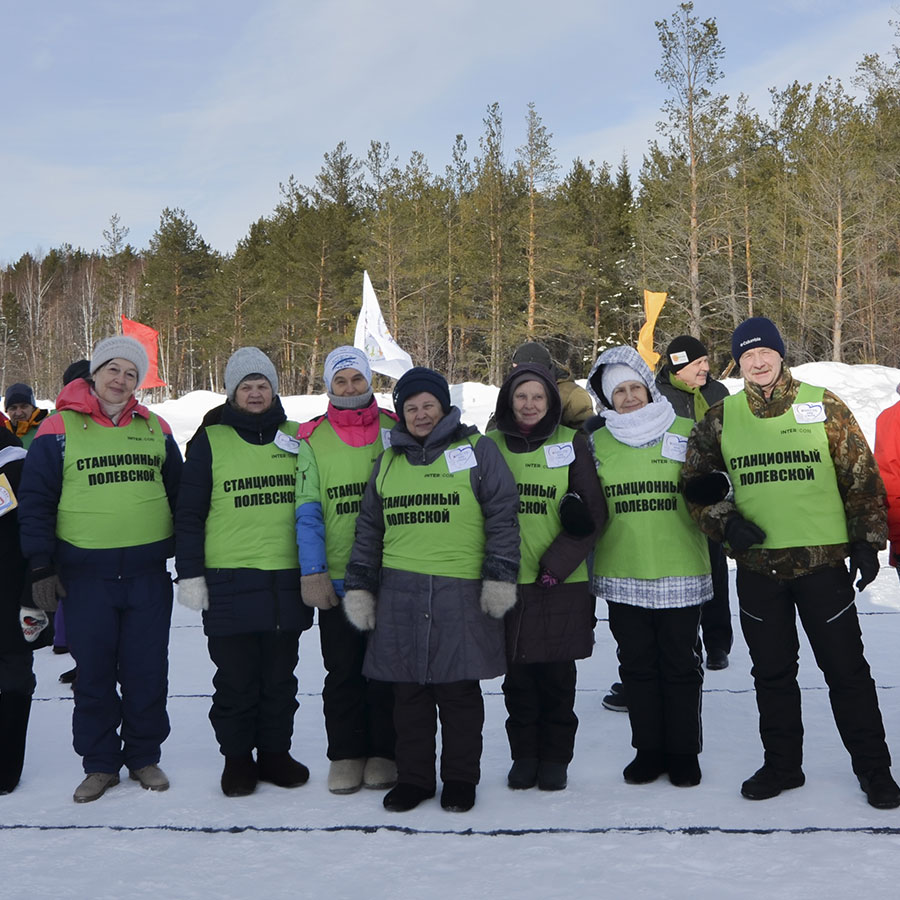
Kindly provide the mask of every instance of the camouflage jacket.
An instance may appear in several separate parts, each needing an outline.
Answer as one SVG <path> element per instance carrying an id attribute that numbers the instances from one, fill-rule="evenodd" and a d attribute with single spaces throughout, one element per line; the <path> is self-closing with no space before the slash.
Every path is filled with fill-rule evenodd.
<path id="1" fill-rule="evenodd" d="M 850 543 L 864 540 L 877 549 L 883 549 L 887 538 L 886 495 L 885 488 L 868 444 L 851 411 L 837 396 L 826 390 L 823 397 L 826 413 L 825 430 L 845 512 Z M 782 579 L 794 578 L 822 567 L 837 565 L 849 554 L 848 544 L 822 546 L 805 546 L 771 550 L 756 548 L 741 552 L 728 551 L 741 566 Z M 682 472 L 684 482 L 706 473 L 727 471 L 721 452 L 723 404 L 714 405 L 692 431 Z M 770 398 L 766 399 L 761 388 L 745 381 L 745 390 L 751 412 L 761 419 L 784 414 L 794 401 L 800 386 L 785 366 Z M 737 510 L 730 494 L 728 499 L 706 506 L 688 503 L 692 516 L 704 532 L 715 541 L 723 541 L 725 523 Z"/>

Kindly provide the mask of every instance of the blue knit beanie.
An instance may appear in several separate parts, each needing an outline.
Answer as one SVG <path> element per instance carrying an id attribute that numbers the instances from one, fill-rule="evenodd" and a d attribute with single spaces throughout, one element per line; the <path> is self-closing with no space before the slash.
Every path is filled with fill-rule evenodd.
<path id="1" fill-rule="evenodd" d="M 751 317 L 742 322 L 735 330 L 732 337 L 732 354 L 735 362 L 739 364 L 741 355 L 748 350 L 760 347 L 764 347 L 774 350 L 783 358 L 785 354 L 785 346 L 777 327 L 771 320 L 765 317 Z"/>
<path id="2" fill-rule="evenodd" d="M 414 367 L 406 372 L 398 381 L 394 388 L 393 395 L 394 408 L 398 415 L 402 415 L 403 405 L 408 398 L 422 392 L 427 392 L 431 394 L 440 402 L 442 409 L 445 414 L 450 410 L 451 406 L 449 386 L 445 378 L 435 371 L 424 367 Z"/>

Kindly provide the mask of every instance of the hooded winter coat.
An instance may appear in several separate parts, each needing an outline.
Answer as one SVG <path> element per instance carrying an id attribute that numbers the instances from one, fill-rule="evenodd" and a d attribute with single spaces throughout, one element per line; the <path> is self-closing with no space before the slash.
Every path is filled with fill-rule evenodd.
<path id="1" fill-rule="evenodd" d="M 460 410 L 452 406 L 421 444 L 410 434 L 402 420 L 390 431 L 391 445 L 377 460 L 364 494 L 356 529 L 356 537 L 345 577 L 345 589 L 366 589 L 376 596 L 376 626 L 369 636 L 363 674 L 380 681 L 434 684 L 493 678 L 506 671 L 503 622 L 483 613 L 479 604 L 483 579 L 515 583 L 519 565 L 518 495 L 515 482 L 495 443 L 479 436 L 476 427 L 460 424 Z M 378 486 L 380 478 L 402 455 L 425 493 L 435 490 L 435 479 L 449 470 L 444 452 L 458 441 L 474 445 L 475 465 L 469 469 L 468 485 L 479 505 L 485 537 L 480 579 L 453 577 L 382 567 L 383 540 L 388 526 Z M 408 555 L 414 558 L 418 548 L 409 545 Z"/>
<path id="2" fill-rule="evenodd" d="M 567 581 L 589 555 L 606 519 L 606 505 L 586 438 L 580 432 L 561 434 L 562 441 L 571 440 L 574 453 L 568 468 L 567 493 L 577 494 L 593 521 L 593 529 L 576 535 L 566 531 L 558 512 L 562 495 L 554 497 L 545 514 L 558 526 L 559 531 L 540 556 L 540 567 L 555 576 L 559 583 L 553 586 L 544 586 L 535 582 L 517 584 L 518 602 L 505 618 L 508 660 L 512 663 L 553 662 L 586 658 L 592 654 L 595 602 L 586 580 Z M 505 454 L 515 455 L 531 453 L 545 446 L 557 432 L 562 412 L 562 403 L 556 383 L 544 367 L 534 364 L 521 364 L 509 374 L 499 392 L 495 412 L 497 430 L 489 433 Z M 512 395 L 524 377 L 543 384 L 548 400 L 547 413 L 528 434 L 524 433 L 514 416 Z M 520 501 L 520 528 L 524 534 L 530 515 L 524 518 Z M 546 466 L 546 455 L 538 454 L 536 459 Z"/>

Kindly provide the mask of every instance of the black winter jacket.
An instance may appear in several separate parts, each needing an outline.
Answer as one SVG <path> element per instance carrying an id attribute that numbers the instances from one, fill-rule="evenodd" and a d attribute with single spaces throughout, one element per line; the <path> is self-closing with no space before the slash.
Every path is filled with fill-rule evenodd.
<path id="1" fill-rule="evenodd" d="M 226 636 L 235 634 L 281 630 L 300 632 L 312 626 L 313 611 L 300 600 L 300 568 L 274 571 L 247 568 L 209 569 L 205 566 L 205 528 L 212 492 L 212 454 L 205 428 L 201 427 L 192 439 L 184 467 L 175 518 L 177 571 L 180 579 L 205 575 L 209 594 L 209 609 L 203 612 L 204 632 L 211 636 Z M 277 395 L 270 409 L 258 415 L 246 413 L 227 403 L 217 411 L 216 421 L 208 423 L 231 426 L 248 443 L 269 444 L 287 417 Z"/>

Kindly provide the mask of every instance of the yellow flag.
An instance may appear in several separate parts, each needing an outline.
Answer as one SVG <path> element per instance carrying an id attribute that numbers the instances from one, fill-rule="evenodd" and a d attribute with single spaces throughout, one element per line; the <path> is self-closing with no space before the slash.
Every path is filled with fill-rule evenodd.
<path id="1" fill-rule="evenodd" d="M 659 314 L 667 298 L 667 292 L 655 292 L 644 290 L 644 305 L 646 320 L 639 333 L 637 350 L 652 371 L 661 356 L 653 350 L 653 337 L 655 325 Z"/>

